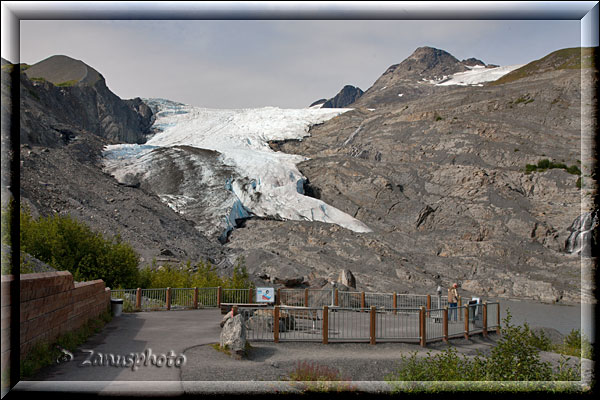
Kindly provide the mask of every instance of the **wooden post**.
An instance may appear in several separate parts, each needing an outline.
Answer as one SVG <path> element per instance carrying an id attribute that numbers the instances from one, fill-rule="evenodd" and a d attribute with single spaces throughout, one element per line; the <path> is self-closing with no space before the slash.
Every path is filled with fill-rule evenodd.
<path id="1" fill-rule="evenodd" d="M 141 310 L 141 288 L 137 288 L 136 295 L 136 303 L 135 308 L 139 310 L 140 308 Z"/>
<path id="2" fill-rule="evenodd" d="M 276 303 L 276 305 L 281 305 L 281 290 L 279 287 L 277 290 Z"/>
<path id="3" fill-rule="evenodd" d="M 307 288 L 305 288 L 304 305 L 304 307 L 308 307 L 309 301 L 309 289 Z"/>
<path id="4" fill-rule="evenodd" d="M 462 320 L 462 315 L 459 311 L 462 305 L 462 300 L 461 296 L 458 296 L 457 303 L 457 312 L 459 320 Z"/>
<path id="5" fill-rule="evenodd" d="M 395 291 L 393 294 L 393 302 L 394 314 L 397 314 L 397 294 Z"/>
<path id="6" fill-rule="evenodd" d="M 255 303 L 253 301 L 253 289 L 251 288 L 249 288 L 248 301 L 249 304 Z"/>
<path id="7" fill-rule="evenodd" d="M 166 306 L 167 310 L 170 310 L 171 302 L 171 288 L 167 288 L 166 295 Z"/>
<path id="8" fill-rule="evenodd" d="M 361 292 L 361 307 L 363 310 L 361 311 L 364 311 L 365 306 L 366 308 L 365 301 L 365 292 L 363 292 L 365 291 Z"/>
<path id="9" fill-rule="evenodd" d="M 469 305 L 465 306 L 464 319 L 464 327 L 465 331 L 464 335 L 465 339 L 469 339 Z"/>
<path id="10" fill-rule="evenodd" d="M 335 289 L 335 293 L 334 302 L 335 306 L 339 306 L 339 296 L 338 289 Z"/>
<path id="11" fill-rule="evenodd" d="M 430 317 L 431 303 L 431 297 L 428 293 L 427 298 L 426 304 L 427 310 L 427 317 Z"/>
<path id="12" fill-rule="evenodd" d="M 277 343 L 279 342 L 279 306 L 275 306 L 273 312 L 273 324 L 274 342 Z"/>
<path id="13" fill-rule="evenodd" d="M 426 322 L 425 313 L 425 307 L 421 305 L 419 315 L 419 323 L 420 339 L 420 343 L 421 347 L 426 347 L 426 325 L 425 320 Z"/>
<path id="14" fill-rule="evenodd" d="M 446 306 L 443 311 L 443 342 L 446 343 L 448 342 L 448 307 Z"/>
<path id="15" fill-rule="evenodd" d="M 488 336 L 487 327 L 487 300 L 483 305 L 483 316 L 482 314 L 483 322 L 483 336 L 486 337 Z"/>
<path id="16" fill-rule="evenodd" d="M 328 344 L 328 306 L 324 305 L 326 306 L 323 306 L 323 312 L 322 327 L 323 341 L 322 339 L 323 344 Z"/>
<path id="17" fill-rule="evenodd" d="M 370 344 L 375 346 L 376 342 L 376 307 L 371 305 L 370 310 Z"/>
<path id="18" fill-rule="evenodd" d="M 222 300 L 222 288 L 219 286 L 217 289 L 217 307 L 219 307 L 220 308 Z"/>
<path id="19" fill-rule="evenodd" d="M 198 308 L 198 300 L 199 294 L 198 287 L 195 287 L 194 289 L 194 293 L 193 308 L 196 309 Z"/>

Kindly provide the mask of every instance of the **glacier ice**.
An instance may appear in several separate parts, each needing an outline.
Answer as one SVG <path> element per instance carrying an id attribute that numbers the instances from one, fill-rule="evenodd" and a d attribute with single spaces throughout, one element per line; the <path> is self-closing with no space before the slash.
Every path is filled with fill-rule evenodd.
<path id="1" fill-rule="evenodd" d="M 104 153 L 104 168 L 118 180 L 127 174 L 150 176 L 155 165 L 148 161 L 158 149 L 173 148 L 192 148 L 209 150 L 219 154 L 219 161 L 236 172 L 221 181 L 220 187 L 231 193 L 229 199 L 220 203 L 228 208 L 221 210 L 221 219 L 218 223 L 223 229 L 221 239 L 237 224 L 237 220 L 255 216 L 285 220 L 299 220 L 318 221 L 336 224 L 356 232 L 371 232 L 370 228 L 360 221 L 320 200 L 304 195 L 304 183 L 306 179 L 297 169 L 296 164 L 307 159 L 301 156 L 272 151 L 268 144 L 269 140 L 299 140 L 308 135 L 309 126 L 324 122 L 351 109 L 281 109 L 274 106 L 254 109 L 210 109 L 191 106 L 162 99 L 150 99 L 146 101 L 156 114 L 154 126 L 156 133 L 143 145 L 120 144 L 107 146 Z M 189 196 L 157 193 L 165 201 L 182 212 L 189 200 Z"/>

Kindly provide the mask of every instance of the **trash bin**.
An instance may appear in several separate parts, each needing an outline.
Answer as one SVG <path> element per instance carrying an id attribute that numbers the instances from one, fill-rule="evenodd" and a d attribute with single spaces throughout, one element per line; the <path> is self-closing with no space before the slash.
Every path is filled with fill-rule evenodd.
<path id="1" fill-rule="evenodd" d="M 121 315 L 123 308 L 123 299 L 111 299 L 111 309 L 113 316 L 117 317 Z"/>

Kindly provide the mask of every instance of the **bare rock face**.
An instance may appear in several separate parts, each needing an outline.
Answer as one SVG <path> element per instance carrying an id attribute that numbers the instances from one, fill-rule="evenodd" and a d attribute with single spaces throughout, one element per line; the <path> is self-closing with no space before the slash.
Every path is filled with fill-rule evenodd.
<path id="1" fill-rule="evenodd" d="M 343 108 L 347 107 L 353 103 L 357 100 L 362 96 L 363 92 L 360 88 L 349 85 L 345 85 L 342 89 L 336 96 L 330 99 L 323 103 L 322 108 Z"/>
<path id="2" fill-rule="evenodd" d="M 338 281 L 339 282 L 344 285 L 355 289 L 356 287 L 356 279 L 352 273 L 349 269 L 345 269 L 341 271 L 339 276 Z"/>
<path id="3" fill-rule="evenodd" d="M 109 90 L 102 75 L 81 61 L 65 56 L 53 56 L 25 69 L 21 74 L 21 131 L 20 138 L 21 142 L 52 147 L 63 145 L 79 135 L 90 133 L 111 140 L 128 143 L 143 143 L 153 121 L 153 114 L 149 107 L 138 98 L 124 101 Z"/>
<path id="4" fill-rule="evenodd" d="M 269 264 L 301 265 L 302 273 L 336 280 L 341 265 L 352 270 L 357 282 L 357 290 L 405 293 L 434 293 L 438 284 L 447 287 L 458 280 L 467 294 L 489 297 L 512 297 L 548 302 L 579 303 L 581 282 L 577 240 L 593 230 L 593 218 L 581 216 L 582 190 L 578 186 L 577 166 L 585 165 L 581 150 L 581 77 L 578 69 L 561 68 L 528 73 L 526 77 L 501 84 L 489 84 L 479 87 L 445 87 L 415 83 L 413 74 L 460 70 L 463 63 L 431 50 L 422 50 L 402 63 L 392 67 L 353 105 L 354 109 L 310 130 L 310 136 L 301 141 L 281 143 L 278 150 L 308 157 L 298 167 L 321 200 L 357 218 L 374 230 L 370 233 L 356 234 L 335 226 L 305 222 L 248 221 L 245 228 L 233 233 L 228 247 L 241 254 L 270 253 Z M 527 170 L 526 165 L 536 165 L 545 159 L 567 167 Z"/>
<path id="5" fill-rule="evenodd" d="M 222 328 L 220 338 L 220 347 L 228 349 L 240 358 L 245 353 L 246 341 L 246 329 L 243 316 L 240 313 L 226 320 Z"/>

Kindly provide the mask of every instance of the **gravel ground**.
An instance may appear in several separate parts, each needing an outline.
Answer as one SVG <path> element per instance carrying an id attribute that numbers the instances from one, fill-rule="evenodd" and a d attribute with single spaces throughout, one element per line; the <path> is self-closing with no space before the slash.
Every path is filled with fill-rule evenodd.
<path id="1" fill-rule="evenodd" d="M 449 346 L 441 342 L 429 344 L 427 348 L 423 348 L 416 344 L 396 343 L 380 343 L 374 346 L 367 343 L 331 343 L 326 345 L 319 343 L 305 343 L 282 342 L 277 344 L 265 342 L 253 342 L 247 358 L 237 359 L 217 350 L 210 345 L 195 346 L 187 349 L 184 353 L 188 360 L 181 370 L 181 381 L 279 381 L 288 377 L 299 363 L 304 361 L 337 369 L 342 380 L 361 381 L 384 381 L 386 376 L 398 368 L 401 355 L 410 355 L 415 352 L 420 356 L 425 356 L 429 352 L 433 355 L 443 351 L 450 346 L 456 348 L 459 353 L 469 356 L 475 355 L 478 350 L 487 355 L 500 337 L 491 333 L 487 339 L 480 336 L 473 336 L 469 339 L 451 339 Z M 541 359 L 557 365 L 560 358 L 558 354 L 541 352 Z"/>

